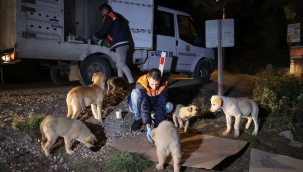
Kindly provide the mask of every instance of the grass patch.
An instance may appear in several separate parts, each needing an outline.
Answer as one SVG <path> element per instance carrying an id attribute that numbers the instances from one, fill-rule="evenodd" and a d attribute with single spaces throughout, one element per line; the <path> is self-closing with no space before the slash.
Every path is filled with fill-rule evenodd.
<path id="1" fill-rule="evenodd" d="M 23 131 L 36 133 L 40 132 L 40 124 L 44 118 L 46 116 L 44 115 L 35 115 L 29 118 L 24 120 L 20 120 L 16 119 L 13 121 L 12 127 L 15 129 L 17 129 Z"/>
<path id="2" fill-rule="evenodd" d="M 1 141 L 5 140 L 7 136 L 3 133 L 1 131 L 0 134 L 0 141 Z"/>
<path id="3" fill-rule="evenodd" d="M 6 172 L 10 170 L 8 166 L 4 163 L 0 163 L 0 172 Z"/>
<path id="4" fill-rule="evenodd" d="M 81 159 L 77 158 L 76 158 L 72 160 L 68 163 L 70 170 L 77 171 L 85 171 L 90 172 L 97 171 L 92 164 L 88 163 L 88 161 L 84 159 L 80 158 Z M 101 162 L 93 162 L 97 164 Z"/>
<path id="5" fill-rule="evenodd" d="M 120 126 L 125 129 L 129 129 L 131 127 L 131 123 L 127 123 L 125 122 Z"/>
<path id="6" fill-rule="evenodd" d="M 197 118 L 199 119 L 196 119 L 192 125 L 192 128 L 196 130 L 202 129 L 203 128 L 209 124 L 206 122 L 207 121 L 202 118 Z"/>
<path id="7" fill-rule="evenodd" d="M 145 170 L 152 164 L 147 157 L 141 154 L 137 153 L 130 152 L 126 151 L 120 151 L 116 149 L 114 149 L 111 154 L 111 156 L 106 158 L 104 162 L 105 166 L 104 165 L 104 170 L 107 172 L 118 172 L 116 171 L 125 172 L 140 172 Z"/>

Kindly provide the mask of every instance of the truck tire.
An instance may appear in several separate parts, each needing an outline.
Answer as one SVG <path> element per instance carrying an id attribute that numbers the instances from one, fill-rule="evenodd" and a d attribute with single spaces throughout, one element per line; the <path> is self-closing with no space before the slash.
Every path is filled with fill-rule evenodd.
<path id="1" fill-rule="evenodd" d="M 51 78 L 54 83 L 58 85 L 63 86 L 73 85 L 77 83 L 79 82 L 74 81 L 70 81 L 68 77 L 68 73 L 64 71 L 64 70 L 59 67 L 55 65 L 53 66 L 51 66 L 50 73 Z"/>
<path id="2" fill-rule="evenodd" d="M 210 64 L 206 61 L 205 61 L 202 60 L 197 63 L 194 73 L 195 71 L 195 75 L 194 79 L 198 81 L 202 84 L 207 84 L 209 82 L 211 73 L 211 68 Z"/>
<path id="3" fill-rule="evenodd" d="M 111 67 L 109 63 L 106 59 L 99 55 L 92 55 L 85 60 L 80 62 L 80 72 L 82 77 L 82 81 L 81 79 L 80 82 L 82 85 L 88 85 L 92 84 L 92 80 L 91 79 L 94 73 L 96 72 L 100 72 L 104 73 L 107 77 L 108 79 L 111 75 Z"/>

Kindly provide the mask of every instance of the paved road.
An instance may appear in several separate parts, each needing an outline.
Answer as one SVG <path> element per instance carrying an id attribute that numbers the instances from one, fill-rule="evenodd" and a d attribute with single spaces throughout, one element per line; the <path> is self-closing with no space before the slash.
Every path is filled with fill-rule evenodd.
<path id="1" fill-rule="evenodd" d="M 236 87 L 240 88 L 243 87 L 243 83 L 239 85 L 239 84 L 241 80 L 245 80 L 247 79 L 247 75 L 239 74 L 234 74 L 228 71 L 223 71 L 223 84 L 224 88 L 223 89 L 225 94 L 228 95 L 230 91 L 228 93 L 228 90 L 233 89 Z M 62 87 L 64 86 L 59 86 L 54 83 L 51 81 L 47 82 L 36 82 L 28 83 L 10 84 L 6 84 L 0 85 L 0 91 L 3 90 L 9 90 L 22 89 L 26 88 L 31 89 L 47 88 L 52 87 Z M 186 85 L 199 84 L 194 79 L 190 78 L 188 78 L 186 74 L 174 74 L 169 77 L 170 82 L 172 82 L 171 86 L 181 86 Z M 218 71 L 214 71 L 211 76 L 210 81 L 209 83 L 204 85 L 203 88 L 206 89 L 211 89 L 215 92 L 217 92 Z M 132 72 L 136 81 L 141 75 L 145 73 L 145 72 L 138 71 L 137 70 Z M 241 90 L 250 90 L 251 84 L 255 85 L 253 83 L 249 83 L 248 86 Z M 74 86 L 82 85 L 79 83 Z"/>

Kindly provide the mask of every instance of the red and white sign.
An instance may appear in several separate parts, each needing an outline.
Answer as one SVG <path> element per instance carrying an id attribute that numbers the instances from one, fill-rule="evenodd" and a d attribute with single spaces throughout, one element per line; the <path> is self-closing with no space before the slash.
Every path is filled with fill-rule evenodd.
<path id="1" fill-rule="evenodd" d="M 161 55 L 159 65 L 159 69 L 161 72 L 161 77 L 163 75 L 163 71 L 165 62 L 166 52 L 162 52 Z"/>

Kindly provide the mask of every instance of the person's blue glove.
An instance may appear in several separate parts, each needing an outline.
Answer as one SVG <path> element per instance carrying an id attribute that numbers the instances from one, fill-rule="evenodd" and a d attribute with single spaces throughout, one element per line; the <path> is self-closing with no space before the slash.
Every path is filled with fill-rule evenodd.
<path id="1" fill-rule="evenodd" d="M 151 137 L 152 128 L 148 128 L 147 131 L 147 137 L 149 141 L 153 143 L 153 141 Z"/>
<path id="2" fill-rule="evenodd" d="M 97 40 L 97 37 L 94 35 L 93 34 L 92 40 L 95 41 Z"/>

